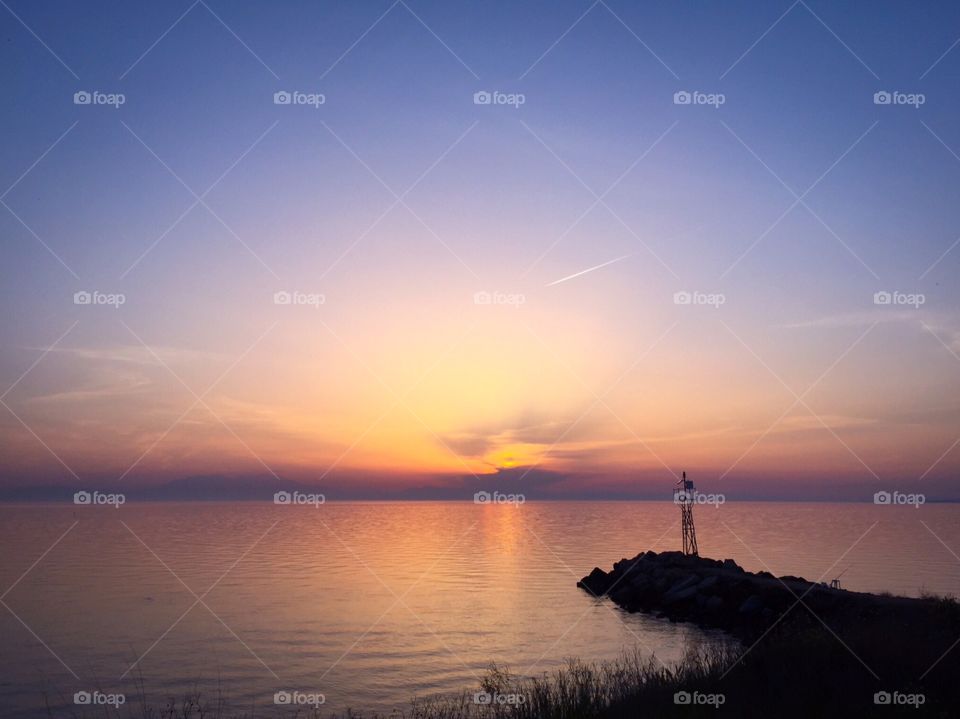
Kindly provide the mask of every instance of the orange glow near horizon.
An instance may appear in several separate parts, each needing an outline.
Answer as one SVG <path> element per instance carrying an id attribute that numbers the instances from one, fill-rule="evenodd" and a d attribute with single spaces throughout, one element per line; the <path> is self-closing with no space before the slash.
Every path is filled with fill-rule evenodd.
<path id="1" fill-rule="evenodd" d="M 864 471 L 859 456 L 896 471 L 921 473 L 921 457 L 950 442 L 950 427 L 910 429 L 876 419 L 883 411 L 848 389 L 849 380 L 863 370 L 883 374 L 883 362 L 837 369 L 829 397 L 822 393 L 808 400 L 816 415 L 800 405 L 781 415 L 796 399 L 723 330 L 706 321 L 668 333 L 653 326 L 629 341 L 608 332 L 600 342 L 596 331 L 572 312 L 561 319 L 536 308 L 477 308 L 468 306 L 418 321 L 409 333 L 379 333 L 380 322 L 349 325 L 350 333 L 315 326 L 309 314 L 277 329 L 272 346 L 256 348 L 197 405 L 174 423 L 196 400 L 168 371 L 132 344 L 94 354 L 70 350 L 52 354 L 47 368 L 56 373 L 57 363 L 71 362 L 79 385 L 29 397 L 25 404 L 50 445 L 75 471 L 108 476 L 177 478 L 193 474 L 264 474 L 270 472 L 309 480 L 345 472 L 394 476 L 485 475 L 530 467 L 558 473 L 621 476 L 682 466 L 714 467 L 718 475 L 731 468 L 759 473 L 799 465 L 818 475 Z M 188 386 L 204 388 L 229 366 L 228 358 L 172 351 L 159 354 Z M 58 464 L 28 432 L 13 432 L 4 460 L 14 473 Z M 686 343 L 707 332 L 717 344 L 713 355 L 689 354 Z M 796 364 L 798 388 L 820 369 Z M 275 350 L 299 342 L 298 352 L 285 355 Z"/>

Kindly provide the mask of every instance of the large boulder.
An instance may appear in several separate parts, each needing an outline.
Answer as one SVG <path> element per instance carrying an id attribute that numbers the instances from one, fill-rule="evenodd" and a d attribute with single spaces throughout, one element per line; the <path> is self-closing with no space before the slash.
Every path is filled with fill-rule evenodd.
<path id="1" fill-rule="evenodd" d="M 611 576 L 596 566 L 590 574 L 579 581 L 577 586 L 580 587 L 597 596 L 601 596 L 607 593 L 614 580 Z"/>
<path id="2" fill-rule="evenodd" d="M 754 594 L 745 599 L 738 609 L 739 614 L 748 616 L 752 616 L 761 612 L 764 608 L 763 600 L 758 595 Z"/>

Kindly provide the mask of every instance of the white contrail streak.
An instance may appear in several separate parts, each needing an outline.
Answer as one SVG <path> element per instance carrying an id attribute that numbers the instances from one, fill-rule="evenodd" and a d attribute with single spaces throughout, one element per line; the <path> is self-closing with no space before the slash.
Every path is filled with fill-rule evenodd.
<path id="1" fill-rule="evenodd" d="M 625 255 L 583 270 L 557 280 L 547 284 L 547 287 L 553 286 L 588 273 L 620 261 L 631 256 L 629 255 Z"/>

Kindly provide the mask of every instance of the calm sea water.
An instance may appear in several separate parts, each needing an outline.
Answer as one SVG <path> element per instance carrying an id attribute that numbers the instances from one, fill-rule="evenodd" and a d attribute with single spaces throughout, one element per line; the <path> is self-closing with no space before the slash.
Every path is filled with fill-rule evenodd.
<path id="1" fill-rule="evenodd" d="M 330 709 L 402 707 L 413 697 L 475 688 L 484 670 L 494 662 L 531 675 L 557 668 L 567 656 L 599 661 L 636 647 L 672 662 L 704 634 L 694 628 L 622 612 L 574 587 L 576 580 L 594 568 L 646 549 L 676 549 L 679 543 L 678 509 L 670 503 L 586 502 L 531 502 L 518 507 L 447 503 L 329 503 L 318 508 L 249 503 L 126 505 L 119 509 L 52 505 L 0 505 L 0 582 L 6 607 L 0 606 L 0 715 L 32 717 L 48 702 L 54 716 L 69 716 L 75 691 L 123 692 L 133 700 L 140 680 L 148 700 L 159 702 L 198 689 L 211 698 L 219 690 L 232 707 L 272 715 L 274 691 L 322 692 Z M 844 588 L 869 591 L 960 593 L 960 519 L 960 505 L 901 507 L 846 504 L 730 503 L 696 509 L 701 555 L 734 559 L 746 568 L 829 580 L 843 571 Z"/>

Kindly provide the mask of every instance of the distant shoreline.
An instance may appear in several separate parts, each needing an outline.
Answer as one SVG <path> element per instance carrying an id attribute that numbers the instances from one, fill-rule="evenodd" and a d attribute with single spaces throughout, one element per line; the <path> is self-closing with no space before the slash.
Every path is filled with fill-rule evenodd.
<path id="1" fill-rule="evenodd" d="M 143 497 L 127 494 L 127 501 L 138 504 L 191 503 L 215 504 L 220 503 L 251 503 L 274 504 L 273 499 L 258 497 L 171 497 L 167 498 Z M 326 504 L 364 504 L 437 503 L 476 504 L 472 499 L 456 498 L 414 498 L 392 497 L 378 499 L 363 497 L 326 497 Z M 636 498 L 591 498 L 587 497 L 553 498 L 533 498 L 527 497 L 523 504 L 570 503 L 621 503 L 674 504 L 670 499 Z M 756 503 L 771 504 L 841 504 L 877 506 L 871 501 L 844 499 L 801 499 L 745 498 L 736 500 L 736 504 Z M 0 493 L 0 505 L 49 504 L 76 506 L 71 500 L 58 498 L 5 496 Z M 926 498 L 926 505 L 941 505 L 960 504 L 960 498 L 946 498 L 942 499 Z M 118 488 L 103 489 L 90 487 L 105 492 L 118 492 Z M 911 505 L 905 509 L 915 509 Z M 76 490 L 71 489 L 68 495 Z"/>

